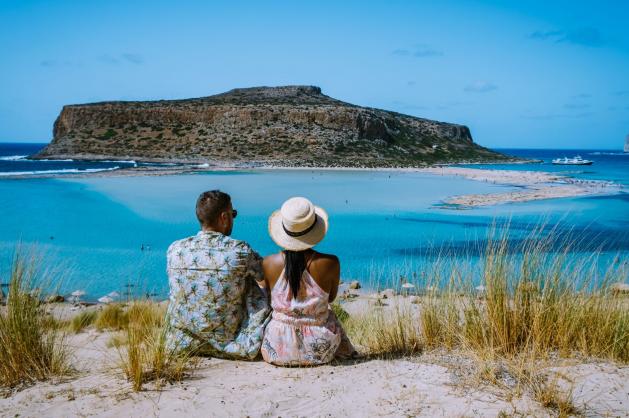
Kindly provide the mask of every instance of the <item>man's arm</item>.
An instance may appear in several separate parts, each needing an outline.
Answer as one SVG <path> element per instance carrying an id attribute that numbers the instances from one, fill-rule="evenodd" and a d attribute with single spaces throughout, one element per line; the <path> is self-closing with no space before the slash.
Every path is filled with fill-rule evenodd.
<path id="1" fill-rule="evenodd" d="M 247 245 L 246 249 L 248 253 L 246 256 L 246 276 L 254 279 L 254 280 L 261 289 L 265 289 L 266 287 L 262 263 L 264 259 L 255 251 L 251 247 Z"/>

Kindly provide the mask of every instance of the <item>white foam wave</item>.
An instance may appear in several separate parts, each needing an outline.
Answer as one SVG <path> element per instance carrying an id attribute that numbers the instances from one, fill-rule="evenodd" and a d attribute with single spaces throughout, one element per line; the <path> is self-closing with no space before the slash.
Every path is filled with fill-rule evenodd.
<path id="1" fill-rule="evenodd" d="M 14 155 L 12 156 L 4 156 L 0 157 L 0 160 L 3 161 L 13 161 L 22 160 L 28 157 L 27 155 Z"/>
<path id="2" fill-rule="evenodd" d="M 49 170 L 31 171 L 9 172 L 0 172 L 0 176 L 22 176 L 31 175 L 54 174 L 79 173 L 90 173 L 115 170 L 121 168 L 118 166 L 114 166 L 116 167 L 97 169 L 86 169 L 82 170 L 78 169 L 69 169 Z"/>
<path id="3" fill-rule="evenodd" d="M 52 162 L 72 162 L 76 160 L 71 159 L 39 159 L 35 161 Z"/>
<path id="4" fill-rule="evenodd" d="M 138 163 L 134 160 L 100 160 L 97 162 L 112 163 L 123 163 L 136 164 Z"/>

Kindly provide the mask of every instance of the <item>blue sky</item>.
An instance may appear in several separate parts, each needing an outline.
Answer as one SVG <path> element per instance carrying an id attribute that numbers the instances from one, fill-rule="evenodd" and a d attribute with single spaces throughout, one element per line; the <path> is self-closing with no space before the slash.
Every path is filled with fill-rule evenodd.
<path id="1" fill-rule="evenodd" d="M 137 1 L 0 1 L 0 44 L 3 48 L 0 69 L 0 142 L 46 142 L 51 139 L 52 125 L 63 104 L 111 100 L 142 100 L 199 97 L 247 86 L 300 84 L 319 85 L 329 96 L 360 105 L 376 107 L 428 118 L 469 125 L 476 142 L 491 147 L 619 148 L 629 131 L 629 1 L 481 1 L 283 2 Z"/>

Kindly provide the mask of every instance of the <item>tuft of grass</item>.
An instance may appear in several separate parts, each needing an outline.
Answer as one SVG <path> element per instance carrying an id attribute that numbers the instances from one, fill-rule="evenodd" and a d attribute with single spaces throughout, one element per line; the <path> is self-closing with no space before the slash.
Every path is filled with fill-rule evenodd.
<path id="1" fill-rule="evenodd" d="M 555 352 L 563 356 L 578 354 L 629 362 L 629 304 L 626 298 L 615 296 L 608 290 L 610 283 L 624 280 L 627 273 L 625 267 L 619 264 L 609 266 L 601 277 L 599 266 L 595 264 L 596 253 L 588 260 L 577 261 L 569 257 L 570 243 L 562 243 L 558 248 L 552 237 L 542 238 L 535 235 L 517 251 L 511 251 L 507 233 L 495 241 L 490 241 L 483 256 L 482 283 L 486 289 L 481 298 L 473 291 L 471 278 L 457 265 L 447 265 L 453 277 L 442 291 L 428 294 L 422 309 L 422 326 L 427 347 L 467 348 L 477 352 L 488 351 L 507 358 L 531 351 L 535 356 L 543 357 Z"/>
<path id="2" fill-rule="evenodd" d="M 394 310 L 388 311 L 373 309 L 365 313 L 349 316 L 345 320 L 341 320 L 351 341 L 365 351 L 367 355 L 387 358 L 420 353 L 424 346 L 420 327 L 416 317 L 408 306 L 397 306 Z"/>
<path id="3" fill-rule="evenodd" d="M 349 313 L 342 307 L 340 303 L 336 302 L 335 302 L 330 305 L 331 310 L 333 311 L 337 318 L 340 322 L 346 322 L 349 318 Z"/>
<path id="4" fill-rule="evenodd" d="M 108 304 L 99 312 L 94 322 L 94 326 L 100 331 L 107 329 L 114 330 L 120 330 L 126 327 L 128 323 L 128 314 L 126 313 L 121 305 L 116 303 L 117 304 Z"/>
<path id="5" fill-rule="evenodd" d="M 122 333 L 117 333 L 111 336 L 109 340 L 106 345 L 109 348 L 114 348 L 119 349 L 123 346 L 127 344 L 127 333 L 125 332 L 120 332 Z"/>
<path id="6" fill-rule="evenodd" d="M 27 257 L 18 250 L 14 257 L 11 270 L 6 308 L 0 311 L 0 386 L 13 387 L 69 373 L 70 369 L 68 360 L 69 351 L 64 341 L 65 335 L 60 327 L 54 325 L 40 302 L 40 292 L 36 285 L 41 284 L 41 278 L 37 269 L 37 260 L 33 257 Z"/>
<path id="7" fill-rule="evenodd" d="M 551 380 L 547 377 L 534 370 L 529 363 L 529 367 L 522 369 L 518 372 L 520 379 L 528 388 L 532 394 L 534 399 L 546 408 L 556 412 L 559 417 L 584 416 L 583 412 L 573 403 L 573 397 L 572 388 L 566 390 L 562 389 L 558 383 L 559 376 L 555 374 Z"/>
<path id="8" fill-rule="evenodd" d="M 121 360 L 121 368 L 135 391 L 140 391 L 146 382 L 155 381 L 159 387 L 165 382 L 181 381 L 193 367 L 192 353 L 168 347 L 166 343 L 167 323 L 164 319 L 165 313 L 164 307 L 151 302 L 133 302 L 128 311 L 128 321 L 126 332 L 120 341 L 126 338 L 126 346 L 117 345 Z"/>
<path id="9" fill-rule="evenodd" d="M 582 412 L 576 407 L 572 401 L 572 391 L 567 392 L 560 389 L 556 383 L 550 383 L 542 381 L 534 386 L 533 387 L 533 391 L 534 399 L 546 408 L 556 411 L 559 417 L 581 416 Z"/>
<path id="10" fill-rule="evenodd" d="M 69 322 L 68 326 L 71 331 L 75 333 L 78 333 L 82 331 L 86 328 L 92 325 L 96 320 L 98 316 L 98 312 L 93 310 L 88 311 L 84 311 L 73 317 Z"/>

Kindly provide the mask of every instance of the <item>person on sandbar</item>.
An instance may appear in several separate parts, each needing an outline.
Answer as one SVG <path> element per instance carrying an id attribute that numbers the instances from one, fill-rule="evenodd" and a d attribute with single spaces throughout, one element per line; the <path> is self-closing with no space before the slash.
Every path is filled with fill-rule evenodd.
<path id="1" fill-rule="evenodd" d="M 337 256 L 320 253 L 311 248 L 323 239 L 328 229 L 328 214 L 321 208 L 313 205 L 307 198 L 295 197 L 285 201 L 280 210 L 276 211 L 270 216 L 268 226 L 270 235 L 274 242 L 284 250 L 280 252 L 266 257 L 263 262 L 264 278 L 271 295 L 272 317 L 265 330 L 261 351 L 263 358 L 266 362 L 281 366 L 318 365 L 327 363 L 336 358 L 352 358 L 358 355 L 329 305 L 336 298 L 340 277 L 340 265 Z"/>

